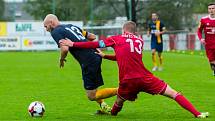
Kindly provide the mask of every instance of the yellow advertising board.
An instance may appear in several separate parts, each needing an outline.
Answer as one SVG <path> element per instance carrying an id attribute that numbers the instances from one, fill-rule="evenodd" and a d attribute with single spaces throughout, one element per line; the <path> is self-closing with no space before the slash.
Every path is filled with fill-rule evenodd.
<path id="1" fill-rule="evenodd" d="M 5 22 L 0 22 L 0 36 L 6 36 L 7 34 L 7 23 Z"/>

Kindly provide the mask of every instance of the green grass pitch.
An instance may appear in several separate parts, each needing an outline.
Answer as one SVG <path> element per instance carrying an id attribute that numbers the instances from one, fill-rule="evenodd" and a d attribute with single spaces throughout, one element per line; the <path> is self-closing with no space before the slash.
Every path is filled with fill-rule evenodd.
<path id="1" fill-rule="evenodd" d="M 154 96 L 144 93 L 140 93 L 138 99 L 134 102 L 126 102 L 123 109 L 118 116 L 114 117 L 108 115 L 98 116 L 92 114 L 100 107 L 94 102 L 88 101 L 82 84 L 80 67 L 70 54 L 69 54 L 64 68 L 60 69 L 58 64 L 59 52 L 0 52 L 0 121 L 6 120 L 11 121 L 17 120 L 18 121 L 89 121 L 198 121 L 191 114 L 177 105 L 173 100 L 160 96 Z M 206 111 L 210 112 L 210 117 L 202 120 L 209 121 L 215 121 L 215 77 L 212 76 L 212 72 L 209 67 L 209 65 L 205 56 L 164 52 L 164 71 L 160 72 L 155 72 L 154 74 L 164 80 L 175 89 L 181 92 L 201 111 Z M 118 83 L 118 71 L 116 63 L 112 61 L 104 60 L 103 61 L 102 67 L 105 84 L 102 88 L 107 87 L 116 87 Z M 34 118 L 30 117 L 27 111 L 27 108 L 30 103 L 37 100 L 41 101 L 45 104 L 46 110 L 44 117 L 40 118 Z M 143 60 L 147 68 L 151 69 L 152 65 L 150 52 L 144 52 Z M 113 104 L 115 97 L 105 100 L 109 105 Z"/>

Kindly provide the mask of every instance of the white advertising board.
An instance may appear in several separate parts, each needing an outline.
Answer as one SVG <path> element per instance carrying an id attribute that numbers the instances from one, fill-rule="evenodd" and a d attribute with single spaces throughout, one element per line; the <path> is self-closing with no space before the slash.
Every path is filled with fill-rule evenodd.
<path id="1" fill-rule="evenodd" d="M 7 35 L 9 36 L 13 35 L 11 36 L 43 36 L 50 35 L 45 29 L 42 21 L 38 22 L 9 22 L 5 23 L 7 24 Z M 62 21 L 61 24 L 72 24 L 77 26 L 81 28 L 83 27 L 83 22 L 81 21 Z"/>
<path id="2" fill-rule="evenodd" d="M 26 35 L 24 36 L 28 36 L 35 35 L 33 36 L 41 35 L 39 36 L 44 35 L 44 28 L 42 22 L 7 22 L 7 32 L 8 36 L 14 35 L 17 36 L 17 35 L 20 36 L 20 35 L 22 36 Z"/>
<path id="3" fill-rule="evenodd" d="M 0 37 L 0 50 L 20 50 L 21 48 L 21 47 L 20 44 L 21 46 L 20 38 L 18 37 Z"/>
<path id="4" fill-rule="evenodd" d="M 58 49 L 57 45 L 54 40 L 53 40 L 51 36 L 23 36 L 21 40 L 23 40 L 20 42 L 22 42 L 21 46 L 22 50 L 56 50 Z"/>

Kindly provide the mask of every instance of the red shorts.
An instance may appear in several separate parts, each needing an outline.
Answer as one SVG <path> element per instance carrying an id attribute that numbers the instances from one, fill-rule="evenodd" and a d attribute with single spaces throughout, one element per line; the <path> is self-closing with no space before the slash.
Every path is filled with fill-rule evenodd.
<path id="1" fill-rule="evenodd" d="M 149 78 L 141 78 L 127 79 L 120 82 L 118 90 L 118 97 L 119 95 L 122 99 L 127 100 L 133 101 L 137 98 L 137 94 L 140 92 L 145 92 L 153 95 L 156 94 L 163 94 L 166 89 L 167 85 L 164 81 L 160 80 L 160 79 L 153 76 Z"/>
<path id="2" fill-rule="evenodd" d="M 206 52 L 209 62 L 214 61 L 215 61 L 215 49 L 206 49 Z"/>

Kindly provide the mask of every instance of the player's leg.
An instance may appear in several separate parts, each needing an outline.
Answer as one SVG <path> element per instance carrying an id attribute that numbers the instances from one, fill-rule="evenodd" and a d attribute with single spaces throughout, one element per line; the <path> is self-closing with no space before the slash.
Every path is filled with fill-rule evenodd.
<path id="1" fill-rule="evenodd" d="M 99 89 L 95 92 L 97 93 L 94 93 L 95 100 L 97 101 L 97 104 L 98 102 L 101 108 L 101 111 L 106 112 L 104 113 L 109 112 L 111 111 L 111 107 L 110 107 L 105 103 L 103 99 L 111 97 L 116 95 L 117 93 L 117 89 L 119 88 L 102 88 L 104 89 Z"/>
<path id="2" fill-rule="evenodd" d="M 152 71 L 156 71 L 158 69 L 157 65 L 156 54 L 156 49 L 152 49 L 152 58 L 153 66 Z"/>
<path id="3" fill-rule="evenodd" d="M 158 70 L 161 71 L 163 70 L 163 59 L 162 55 L 163 49 L 163 44 L 161 43 L 159 44 L 157 44 L 157 49 L 156 49 L 158 53 L 159 62 L 159 66 Z"/>
<path id="4" fill-rule="evenodd" d="M 123 103 L 126 101 L 119 96 L 117 96 L 117 98 L 113 106 L 111 111 L 111 115 L 115 116 L 119 113 L 117 112 L 120 112 L 123 106 Z"/>
<path id="5" fill-rule="evenodd" d="M 211 61 L 210 63 L 211 69 L 213 70 L 213 74 L 215 77 L 215 61 Z"/>
<path id="6" fill-rule="evenodd" d="M 98 56 L 98 58 L 90 65 L 85 66 L 87 67 L 82 67 L 82 74 L 84 82 L 84 86 L 86 90 L 89 100 L 95 101 L 98 100 L 103 99 L 114 96 L 117 92 L 117 88 L 112 88 L 96 89 L 99 87 L 103 85 L 104 85 L 103 78 L 101 72 L 101 65 L 102 61 L 100 56 Z"/>
<path id="7" fill-rule="evenodd" d="M 161 71 L 163 70 L 163 61 L 162 52 L 158 52 L 159 62 L 159 66 L 158 70 Z"/>
<path id="8" fill-rule="evenodd" d="M 111 97 L 116 95 L 117 93 L 117 88 L 102 88 L 104 89 L 99 89 L 96 91 L 95 98 L 96 100 L 101 99 L 103 99 Z"/>
<path id="9" fill-rule="evenodd" d="M 95 100 L 98 100 L 108 98 L 116 95 L 117 93 L 117 89 L 119 88 L 105 88 L 101 89 L 97 89 L 95 94 L 94 97 L 95 95 Z M 102 85 L 103 85 L 103 80 L 101 72 L 101 70 L 100 66 L 99 66 L 96 72 L 97 76 L 96 74 L 96 79 L 99 81 L 95 81 L 95 83 L 97 86 L 98 87 Z"/>
<path id="10" fill-rule="evenodd" d="M 212 71 L 213 69 L 213 74 L 215 77 L 215 49 L 207 49 L 206 47 L 206 54 L 208 58 L 208 60 L 210 64 Z"/>
<path id="11" fill-rule="evenodd" d="M 139 85 L 138 85 L 141 80 L 138 78 L 134 79 L 126 79 L 121 81 L 119 85 L 118 91 L 117 98 L 113 106 L 111 111 L 111 115 L 112 115 L 116 116 L 121 110 L 123 106 L 123 103 L 127 100 L 131 101 L 135 101 L 136 97 L 137 99 L 137 94 L 138 94 L 140 90 L 139 89 Z"/>
<path id="12" fill-rule="evenodd" d="M 205 114 L 206 113 L 201 113 L 195 109 L 195 108 L 184 96 L 173 89 L 163 81 L 158 78 L 154 76 L 150 76 L 152 77 L 148 77 L 142 80 L 142 83 L 138 84 L 142 86 L 142 91 L 146 92 L 150 94 L 160 94 L 175 100 L 177 103 L 185 109 L 191 112 L 194 116 L 198 117 L 203 114 L 204 116 Z M 148 81 L 145 81 L 146 80 Z"/>
<path id="13" fill-rule="evenodd" d="M 105 85 L 104 84 L 101 72 L 101 61 L 95 61 L 94 64 L 90 65 L 87 67 L 83 69 L 83 71 L 84 87 L 85 87 L 88 99 L 92 101 L 96 101 L 100 106 L 103 111 L 110 111 L 111 109 L 104 101 L 103 99 L 111 97 L 116 95 L 117 91 L 117 88 L 112 88 L 96 89 L 99 87 L 103 85 Z"/>
<path id="14" fill-rule="evenodd" d="M 116 95 L 117 93 L 117 88 L 102 88 L 104 89 L 100 89 L 86 90 L 86 91 L 88 99 L 92 101 L 97 101 L 98 99 L 98 103 L 101 103 L 101 101 L 99 100 L 111 97 Z"/>
<path id="15" fill-rule="evenodd" d="M 116 95 L 117 91 L 117 88 L 106 88 L 102 89 L 98 89 L 100 90 L 94 89 L 90 90 L 86 90 L 87 95 L 88 99 L 92 101 L 96 101 L 99 105 L 101 107 L 101 111 L 104 112 L 109 112 L 111 111 L 111 107 L 108 106 L 104 101 L 105 98 L 108 98 Z"/>
<path id="16" fill-rule="evenodd" d="M 116 95 L 117 91 L 117 88 L 105 88 L 103 89 L 99 89 L 89 90 L 85 91 L 87 92 L 88 99 L 92 101 L 96 101 L 100 106 L 102 110 L 103 111 L 108 112 L 112 109 L 103 101 L 105 100 L 102 100 Z"/>
<path id="17" fill-rule="evenodd" d="M 152 40 L 151 43 L 152 57 L 153 66 L 152 71 L 156 71 L 157 70 L 157 66 L 156 55 L 156 40 Z"/>
<path id="18" fill-rule="evenodd" d="M 180 93 L 171 88 L 168 84 L 167 86 L 163 94 L 163 95 L 175 100 L 180 106 L 192 113 L 195 117 L 201 118 L 205 118 L 209 115 L 205 115 L 206 114 L 209 114 L 207 113 L 202 113 L 197 110 L 189 101 L 188 99 L 187 99 Z M 203 115 L 204 115 L 206 116 L 204 117 L 200 117 Z"/>
<path id="19" fill-rule="evenodd" d="M 112 94 L 111 96 L 110 93 L 107 97 L 103 96 L 99 98 L 96 97 L 98 90 L 96 89 L 92 89 L 94 90 L 86 90 L 87 95 L 88 99 L 92 101 L 96 101 L 99 105 L 101 107 L 101 111 L 104 112 L 110 112 L 111 111 L 111 107 L 108 106 L 107 103 L 104 102 L 104 99 L 107 98 L 111 97 L 116 95 L 117 94 Z"/>

